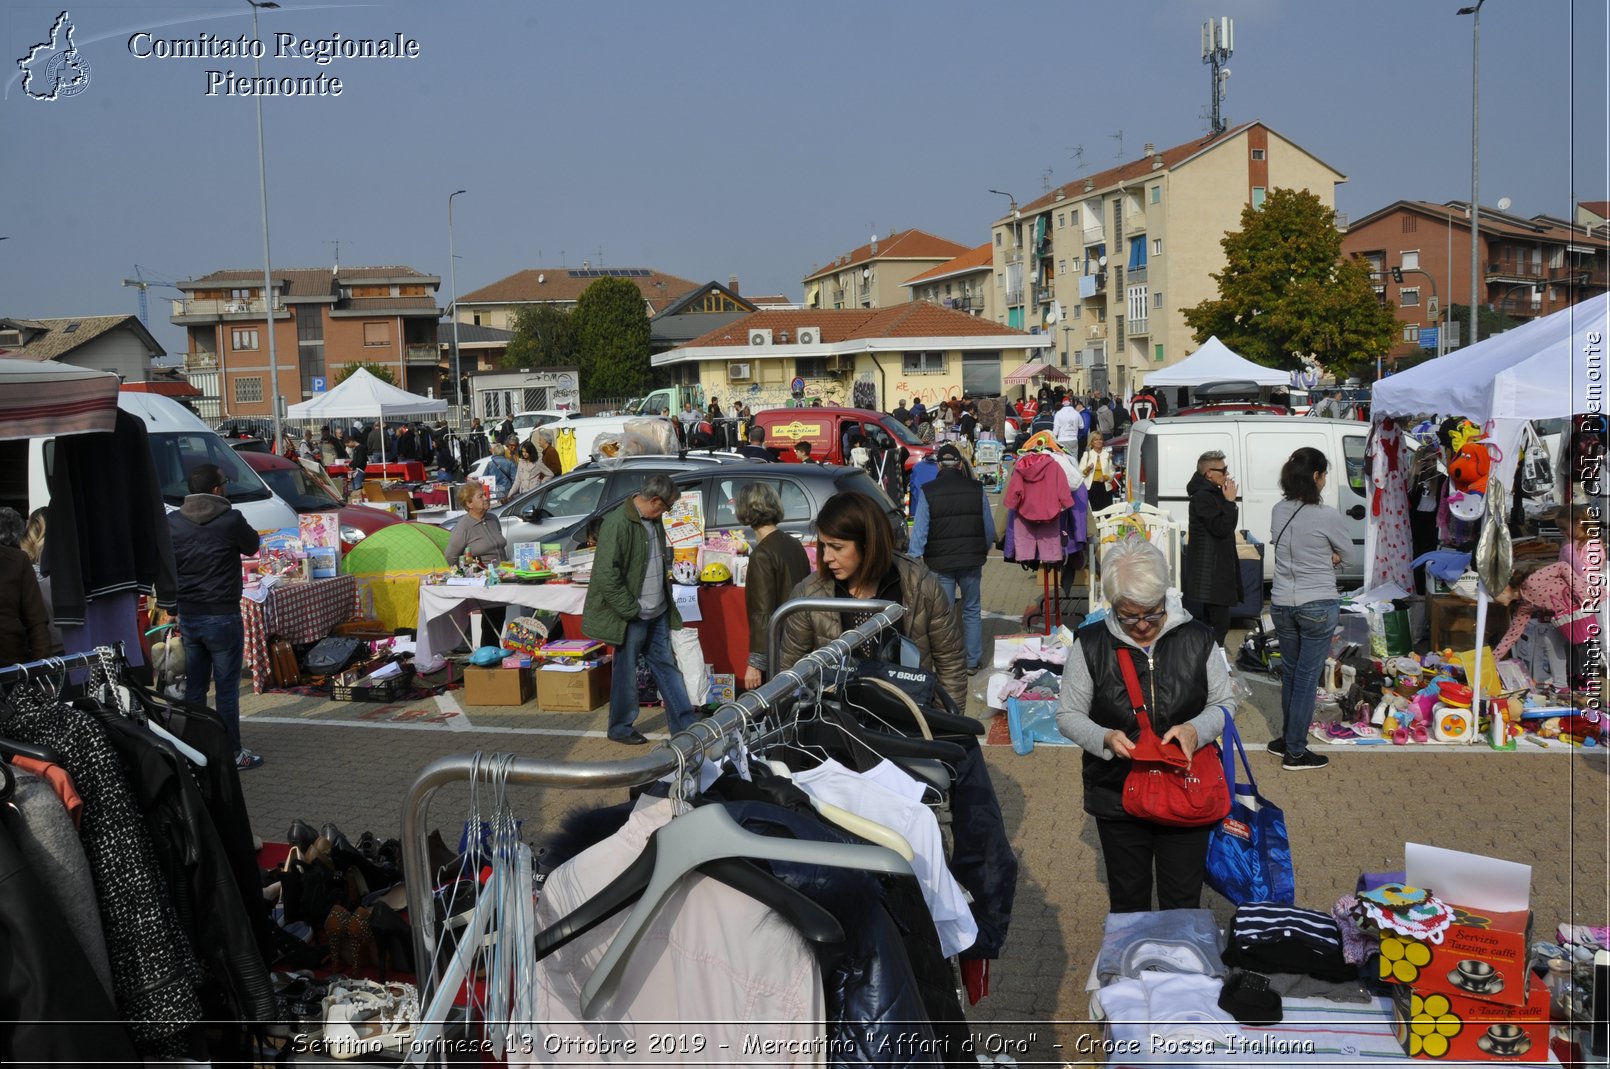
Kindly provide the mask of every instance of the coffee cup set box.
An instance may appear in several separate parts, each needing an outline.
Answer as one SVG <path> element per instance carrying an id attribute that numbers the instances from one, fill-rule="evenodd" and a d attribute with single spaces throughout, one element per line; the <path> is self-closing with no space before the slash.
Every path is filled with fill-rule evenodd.
<path id="1" fill-rule="evenodd" d="M 1405 849 L 1407 886 L 1427 889 L 1454 913 L 1439 940 L 1414 938 L 1382 928 L 1380 974 L 1382 981 L 1397 985 L 1393 998 L 1395 1032 L 1406 1053 L 1415 1058 L 1485 1061 L 1535 1061 L 1548 1059 L 1549 1001 L 1546 986 L 1534 981 L 1528 964 L 1533 919 L 1529 906 L 1531 866 L 1410 842 Z"/>

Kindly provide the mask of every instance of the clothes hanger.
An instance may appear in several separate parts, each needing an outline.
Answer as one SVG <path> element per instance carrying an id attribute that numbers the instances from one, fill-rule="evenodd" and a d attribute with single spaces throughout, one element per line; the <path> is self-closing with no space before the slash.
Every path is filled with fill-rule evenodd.
<path id="1" fill-rule="evenodd" d="M 670 890 L 687 874 L 709 861 L 727 858 L 745 858 L 821 865 L 911 876 L 911 863 L 891 850 L 880 846 L 808 842 L 755 834 L 742 828 L 723 805 L 705 805 L 677 818 L 654 832 L 655 858 L 634 908 L 609 946 L 602 960 L 583 986 L 580 1007 L 583 1018 L 591 1018 L 600 1005 L 616 992 L 621 968 Z"/>
<path id="2" fill-rule="evenodd" d="M 114 655 L 110 649 L 103 647 L 99 650 L 100 656 L 99 667 L 103 685 L 110 691 L 118 712 L 143 727 L 149 732 L 170 745 L 190 763 L 199 768 L 208 767 L 208 760 L 206 756 L 173 734 L 156 719 L 146 716 L 143 711 L 135 708 L 134 691 L 118 681 L 111 669 Z"/>
<path id="3" fill-rule="evenodd" d="M 862 677 L 850 681 L 846 689 L 846 703 L 853 709 L 863 711 L 893 731 L 903 731 L 907 722 L 921 730 L 926 725 L 925 738 L 931 739 L 941 735 L 966 735 L 981 736 L 985 734 L 984 726 L 973 717 L 958 715 L 954 712 L 919 707 L 911 696 L 887 680 Z M 935 690 L 947 704 L 949 698 L 942 690 Z"/>

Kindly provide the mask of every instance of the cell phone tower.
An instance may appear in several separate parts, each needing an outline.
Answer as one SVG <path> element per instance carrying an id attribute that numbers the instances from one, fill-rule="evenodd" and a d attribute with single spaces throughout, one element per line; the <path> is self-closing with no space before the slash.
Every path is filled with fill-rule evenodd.
<path id="1" fill-rule="evenodd" d="M 1231 71 L 1223 65 L 1233 53 L 1233 19 L 1226 16 L 1204 22 L 1201 32 L 1201 48 L 1202 62 L 1210 66 L 1211 76 L 1211 135 L 1216 136 L 1226 131 L 1227 124 L 1221 113 L 1221 105 Z"/>

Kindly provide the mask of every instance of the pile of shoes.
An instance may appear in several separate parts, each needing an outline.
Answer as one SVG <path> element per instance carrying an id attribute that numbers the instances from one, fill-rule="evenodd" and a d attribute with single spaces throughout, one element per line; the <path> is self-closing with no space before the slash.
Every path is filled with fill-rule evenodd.
<path id="1" fill-rule="evenodd" d="M 323 966 L 338 972 L 377 969 L 383 982 L 392 968 L 412 975 L 412 933 L 406 919 L 400 845 L 396 839 L 381 841 L 367 831 L 354 843 L 332 822 L 318 828 L 299 820 L 292 823 L 286 835 L 291 847 L 282 865 L 264 874 L 264 895 L 273 905 L 279 961 L 298 967 Z"/>

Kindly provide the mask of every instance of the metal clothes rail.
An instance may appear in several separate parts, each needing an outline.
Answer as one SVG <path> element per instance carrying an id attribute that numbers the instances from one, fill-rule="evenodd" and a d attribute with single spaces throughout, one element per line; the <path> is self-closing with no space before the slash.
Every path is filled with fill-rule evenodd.
<path id="1" fill-rule="evenodd" d="M 101 662 L 100 647 L 95 650 L 77 652 L 30 662 L 0 667 L 0 680 L 14 674 L 19 674 L 25 679 L 36 672 L 54 673 L 72 670 L 78 668 L 98 666 Z M 121 643 L 116 647 L 104 647 L 122 658 Z"/>
<path id="2" fill-rule="evenodd" d="M 873 617 L 769 680 L 763 686 L 722 704 L 710 718 L 701 720 L 641 757 L 617 762 L 571 762 L 515 758 L 507 773 L 508 784 L 601 789 L 647 784 L 708 754 L 719 754 L 734 736 L 750 734 L 768 712 L 782 707 L 798 688 L 811 686 L 828 671 L 842 664 L 855 648 L 896 623 L 906 612 L 900 604 L 842 599 L 800 599 L 781 606 L 771 619 L 772 662 L 775 666 L 776 636 L 784 619 L 798 611 L 877 611 Z M 427 816 L 433 795 L 443 786 L 472 777 L 476 756 L 459 754 L 436 758 L 421 771 L 407 792 L 402 818 L 402 844 L 409 914 L 414 934 L 414 971 L 420 982 L 421 1005 L 429 999 L 424 987 L 438 942 L 431 899 L 433 881 L 427 850 Z"/>

